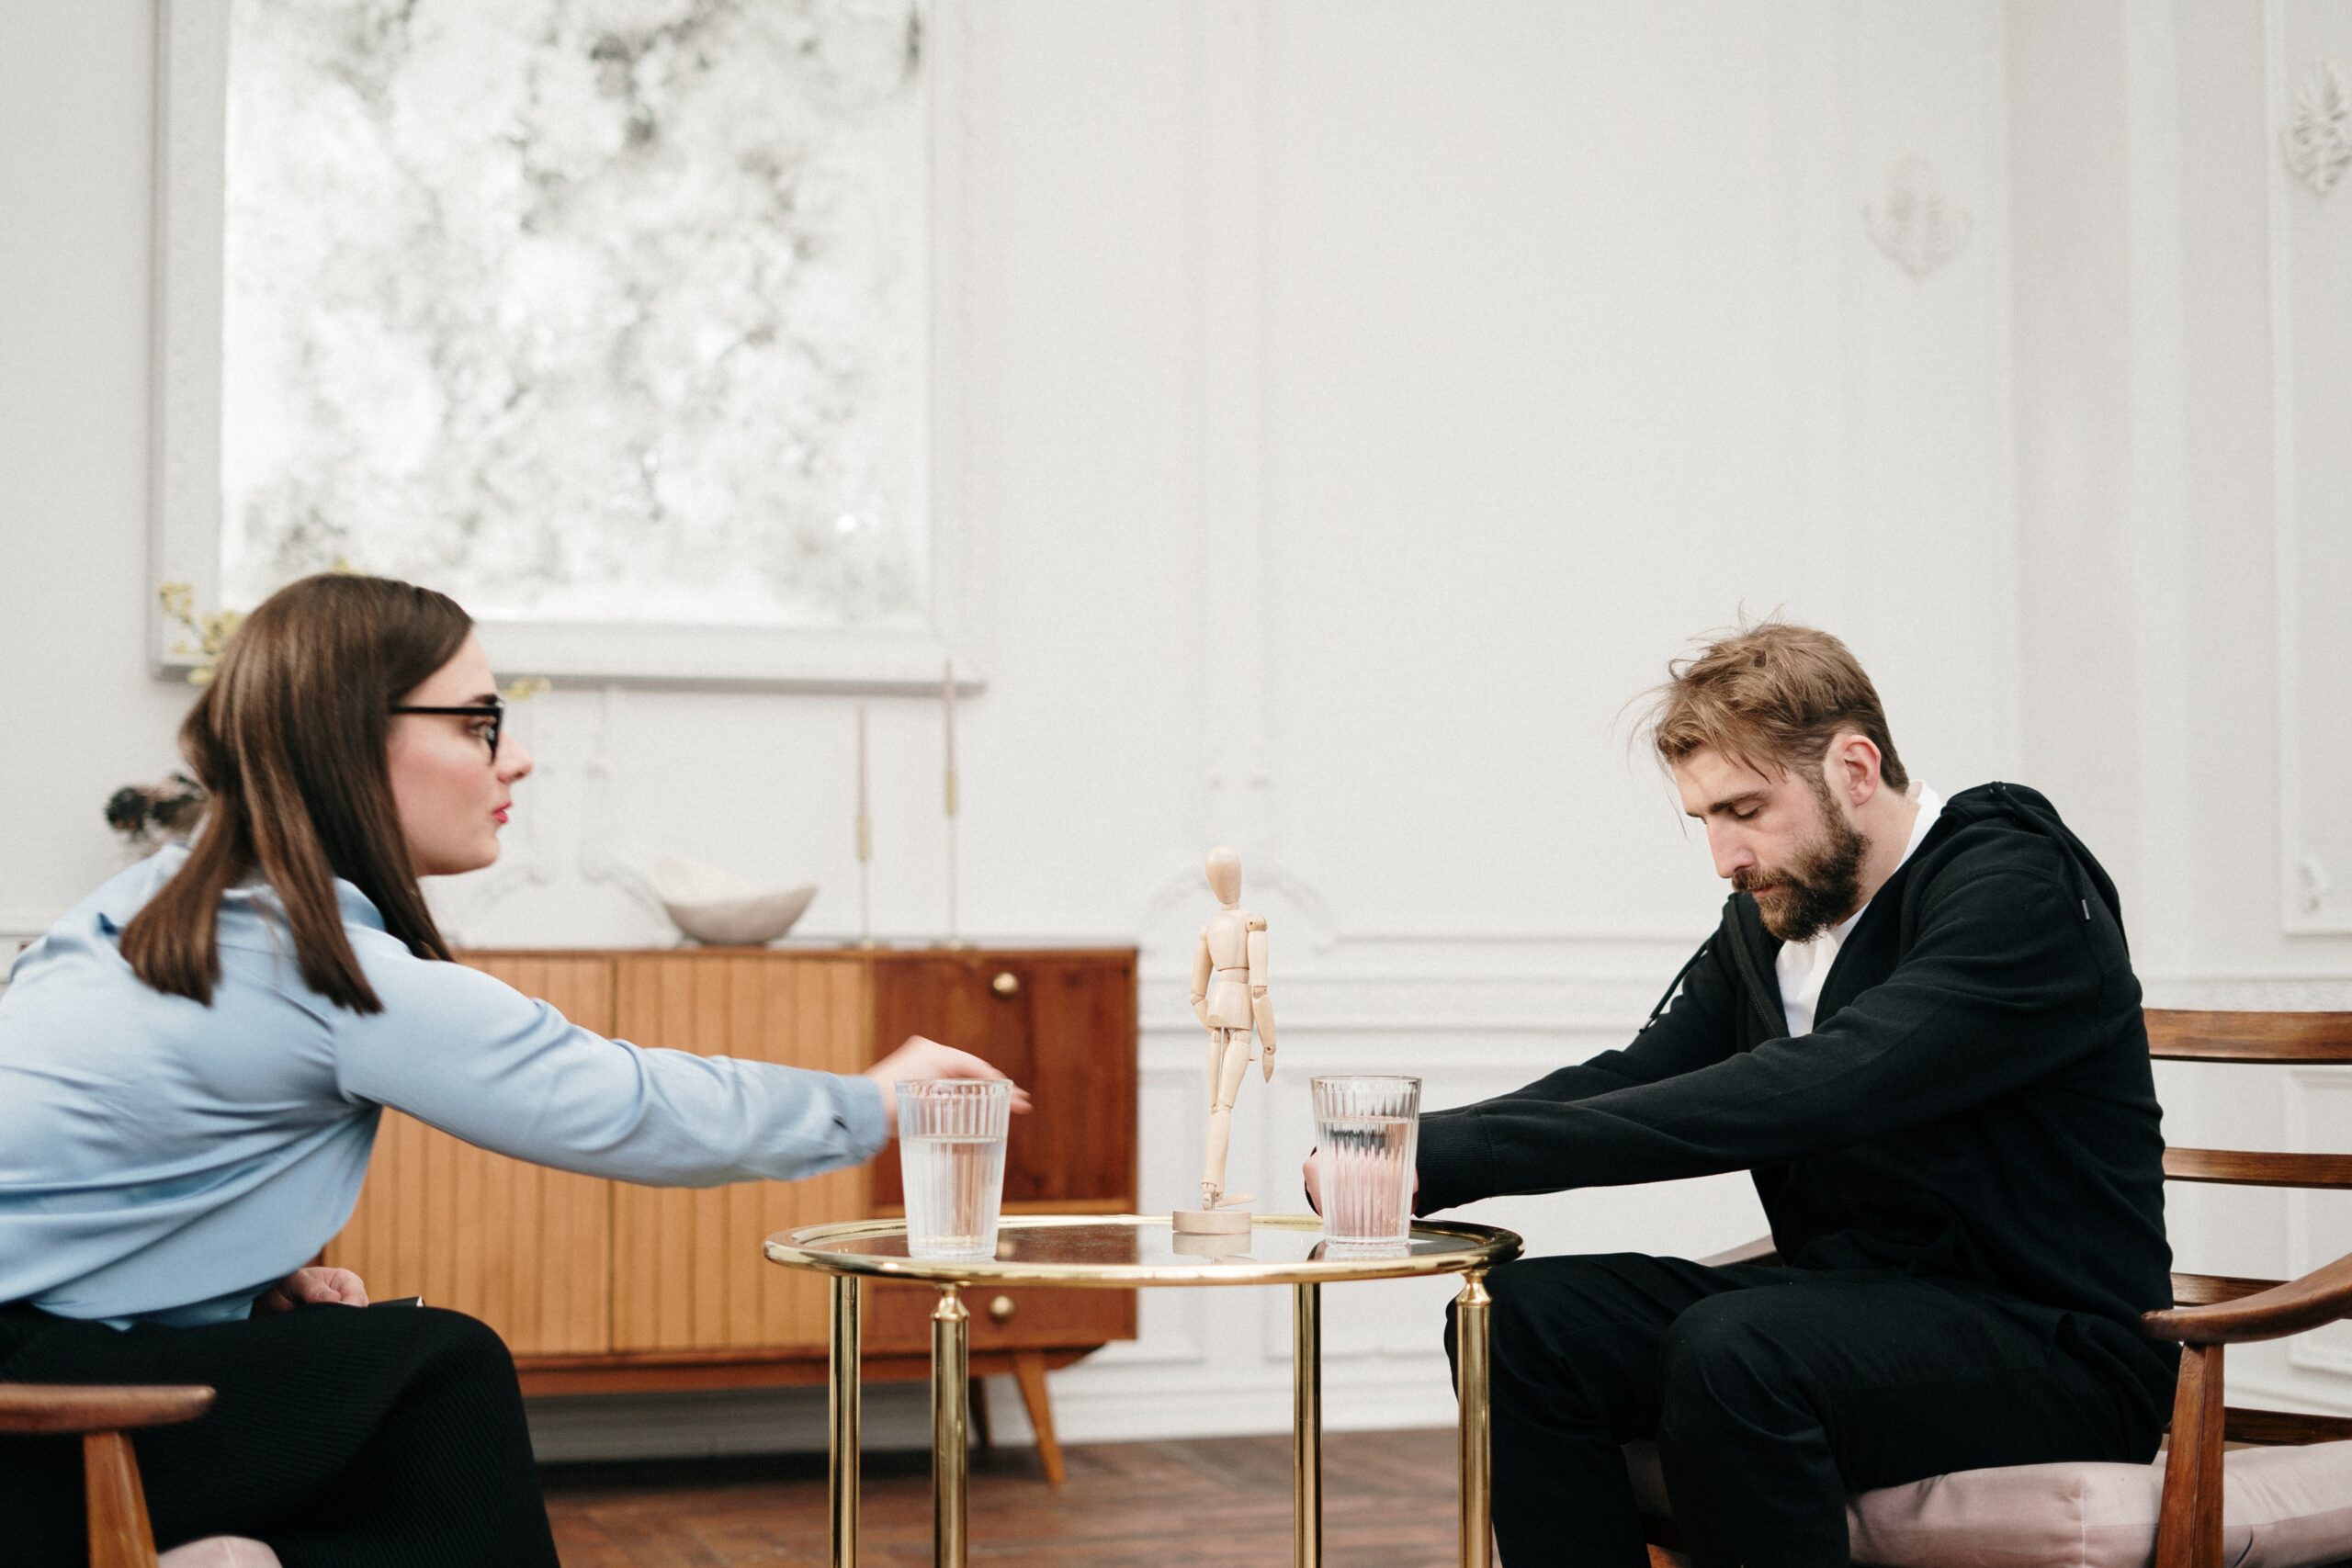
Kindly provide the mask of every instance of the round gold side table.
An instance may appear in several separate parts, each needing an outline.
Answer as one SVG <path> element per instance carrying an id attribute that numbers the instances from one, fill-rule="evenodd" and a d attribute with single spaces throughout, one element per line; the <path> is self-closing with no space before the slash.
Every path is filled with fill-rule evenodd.
<path id="1" fill-rule="evenodd" d="M 1295 1548 L 1295 1568 L 1317 1568 L 1322 1559 L 1320 1289 L 1324 1283 L 1450 1274 L 1464 1276 L 1456 1302 L 1459 1375 L 1461 1564 L 1467 1568 L 1488 1565 L 1490 1480 L 1487 1270 L 1521 1252 L 1521 1237 L 1499 1228 L 1458 1223 L 1417 1223 L 1408 1241 L 1385 1249 L 1345 1248 L 1324 1241 L 1321 1219 L 1312 1215 L 1258 1216 L 1246 1235 L 1176 1236 L 1166 1216 L 1035 1216 L 1007 1217 L 992 1260 L 939 1261 L 909 1258 L 903 1220 L 872 1220 L 815 1226 L 775 1235 L 763 1245 L 771 1261 L 831 1276 L 829 1502 L 831 1560 L 835 1568 L 853 1568 L 857 1560 L 861 1281 L 868 1277 L 921 1281 L 937 1286 L 939 1300 L 931 1318 L 934 1562 L 944 1568 L 966 1564 L 966 1427 L 969 1314 L 961 1296 L 967 1286 L 1026 1283 L 1081 1287 L 1289 1285 L 1293 1287 Z"/>

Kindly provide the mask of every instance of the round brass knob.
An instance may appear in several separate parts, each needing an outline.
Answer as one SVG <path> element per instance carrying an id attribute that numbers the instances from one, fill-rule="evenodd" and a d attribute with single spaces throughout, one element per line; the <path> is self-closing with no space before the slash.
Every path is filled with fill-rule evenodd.
<path id="1" fill-rule="evenodd" d="M 1015 1301 L 1008 1295 L 998 1294 L 989 1301 L 987 1307 L 987 1314 L 990 1321 L 1001 1325 L 1009 1321 L 1014 1316 L 1017 1307 Z"/>
<path id="2" fill-rule="evenodd" d="M 990 987 L 993 993 L 1000 998 L 1011 998 L 1019 992 L 1021 985 L 1018 976 L 1010 971 L 1003 971 L 997 974 L 991 982 Z"/>

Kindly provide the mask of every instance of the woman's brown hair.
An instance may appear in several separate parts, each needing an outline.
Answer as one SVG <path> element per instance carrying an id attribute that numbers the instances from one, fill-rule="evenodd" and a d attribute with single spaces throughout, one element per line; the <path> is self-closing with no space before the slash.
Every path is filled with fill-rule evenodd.
<path id="1" fill-rule="evenodd" d="M 471 620 L 455 602 L 435 591 L 385 579 L 338 573 L 306 577 L 275 592 L 243 621 L 220 657 L 213 679 L 180 727 L 182 751 L 210 799 L 186 863 L 123 929 L 119 949 L 136 975 L 151 987 L 209 1004 L 220 974 L 216 924 L 223 894 L 258 871 L 282 904 L 304 983 L 338 1005 L 365 1014 L 383 1010 L 345 936 L 334 881 L 347 879 L 380 911 L 387 930 L 421 957 L 450 957 L 421 893 L 392 797 L 387 758 L 390 706 L 447 662 L 469 634 Z"/>

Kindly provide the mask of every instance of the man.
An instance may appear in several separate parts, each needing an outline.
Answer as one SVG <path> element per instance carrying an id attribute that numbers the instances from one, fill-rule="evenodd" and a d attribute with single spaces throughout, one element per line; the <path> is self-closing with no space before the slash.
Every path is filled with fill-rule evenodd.
<path id="1" fill-rule="evenodd" d="M 2067 1460 L 2146 1461 L 2166 1424 L 2177 1353 L 2138 1335 L 2138 1314 L 2170 1303 L 2159 1109 L 2113 884 L 2038 793 L 1991 783 L 1942 800 L 1908 782 L 1871 681 L 1838 638 L 1805 627 L 1767 623 L 1727 637 L 1671 669 L 1649 736 L 1732 888 L 1720 923 L 1632 1043 L 1495 1099 L 1422 1118 L 1416 1207 L 1427 1213 L 1487 1197 L 1751 1171 L 1784 1266 L 1715 1266 L 1637 1255 L 1526 1258 L 1491 1275 L 1496 1527 L 1507 1563 L 1643 1564 L 1643 1540 L 1619 1444 L 1655 1438 L 1679 1527 L 1701 1566 L 1847 1563 L 1844 1494 L 1965 1469 Z"/>

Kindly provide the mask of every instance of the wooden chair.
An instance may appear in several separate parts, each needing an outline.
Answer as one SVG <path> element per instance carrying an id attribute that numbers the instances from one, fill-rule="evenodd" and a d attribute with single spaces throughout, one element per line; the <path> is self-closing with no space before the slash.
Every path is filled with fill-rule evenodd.
<path id="1" fill-rule="evenodd" d="M 2156 1568 L 2220 1568 L 2223 1560 L 2223 1444 L 2301 1445 L 2352 1439 L 2352 1419 L 2229 1407 L 2223 1402 L 2223 1348 L 2290 1336 L 2352 1315 L 2352 1254 L 2289 1281 L 2174 1273 L 2175 1308 L 2144 1314 L 2144 1332 L 2184 1347 L 2165 1464 Z M 2150 1010 L 2146 1015 L 2152 1056 L 2160 1060 L 2311 1065 L 2352 1064 L 2352 1013 L 2217 1012 Z M 2352 1189 L 2352 1156 L 2167 1148 L 2164 1172 L 2172 1180 L 2324 1190 Z"/>
<path id="2" fill-rule="evenodd" d="M 127 1433 L 130 1428 L 186 1422 L 207 1412 L 216 1397 L 210 1387 L 0 1383 L 0 1434 L 81 1434 L 83 1440 L 85 1492 L 91 1568 L 155 1568 L 158 1561 L 135 1454 Z"/>
<path id="3" fill-rule="evenodd" d="M 1975 1490 L 1975 1511 L 2000 1514 L 2005 1478 L 2040 1487 L 2072 1479 L 2125 1498 L 2122 1515 L 2153 1501 L 2154 1568 L 2222 1568 L 2225 1560 L 2224 1445 L 2329 1445 L 2282 1477 L 2276 1466 L 2259 1488 L 2270 1509 L 2261 1519 L 2229 1519 L 2231 1532 L 2248 1539 L 2267 1528 L 2295 1540 L 2280 1550 L 2296 1562 L 2321 1562 L 2352 1558 L 2352 1419 L 2225 1406 L 2222 1367 L 2225 1346 L 2286 1337 L 2352 1316 L 2352 1254 L 2290 1281 L 2174 1273 L 2175 1307 L 2143 1314 L 2143 1332 L 2184 1347 L 2159 1494 L 2146 1500 L 2149 1484 L 2132 1466 L 2037 1466 L 1969 1472 L 1862 1494 L 1849 1500 L 1857 1561 L 1922 1564 L 2016 1559 L 1981 1540 L 1949 1556 L 1935 1545 L 1935 1521 L 1970 1511 L 1951 1506 L 1953 1493 Z M 2352 1066 L 2352 1014 L 2147 1010 L 2152 1057 L 2162 1061 Z M 2324 1190 L 2352 1189 L 2352 1156 L 2174 1147 L 2165 1153 L 2165 1175 L 2172 1180 Z M 1676 1564 L 1680 1540 L 1672 1527 L 1650 1445 L 1632 1444 L 1627 1458 L 1657 1563 Z M 2127 1517 L 2110 1534 L 2108 1550 L 2119 1560 L 2150 1562 L 2146 1521 Z M 1776 1261 L 1769 1238 L 1703 1260 L 1712 1264 Z M 1902 1551 L 1865 1556 L 1867 1547 L 1902 1541 Z M 2298 1513 L 2297 1494 L 2324 1501 Z"/>

